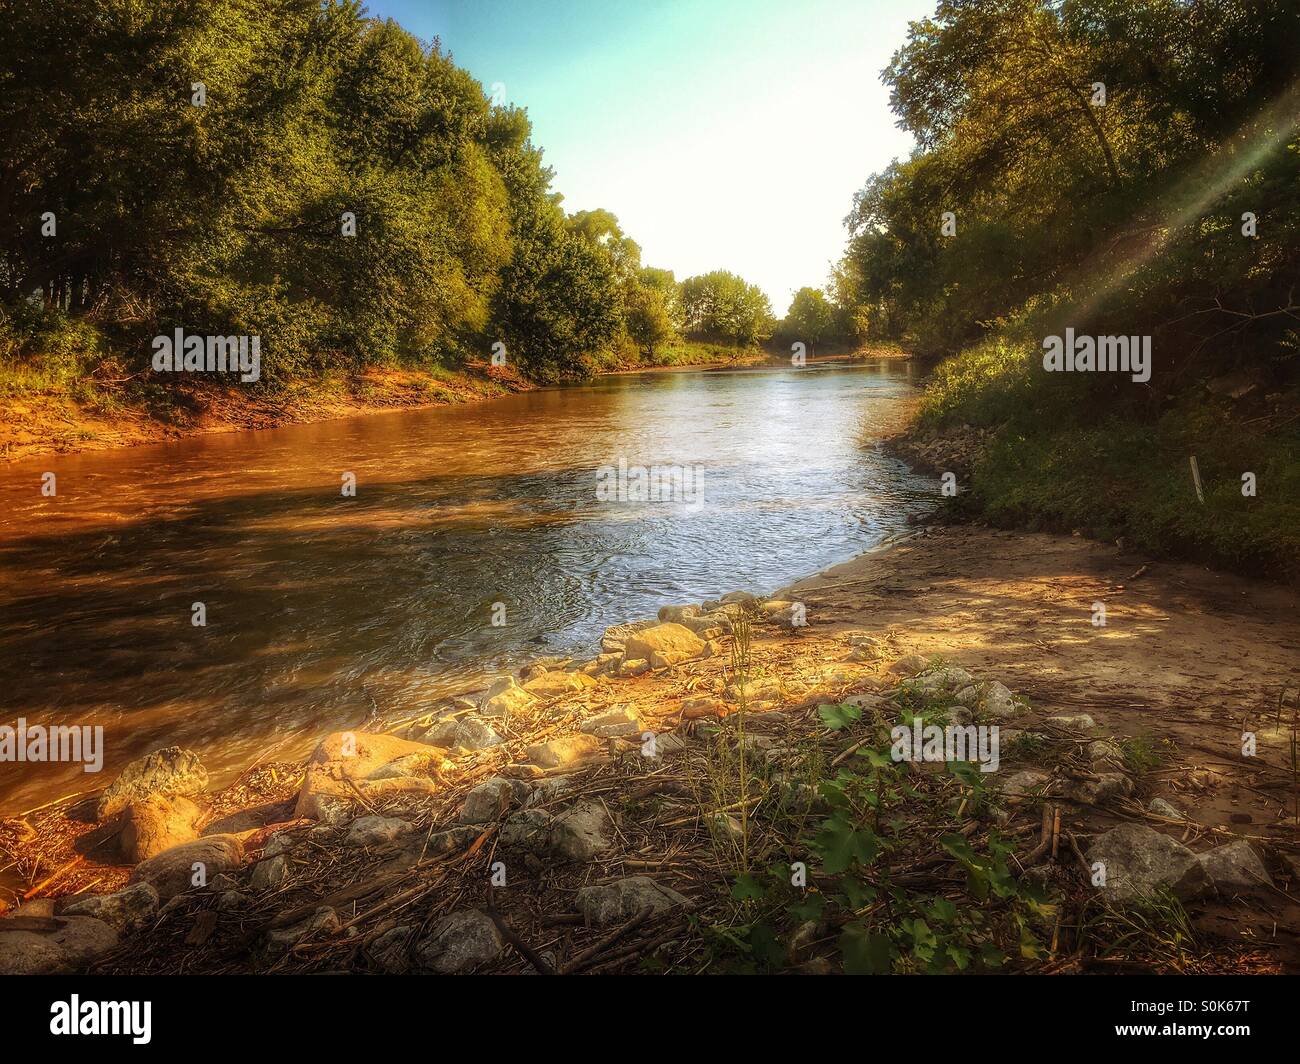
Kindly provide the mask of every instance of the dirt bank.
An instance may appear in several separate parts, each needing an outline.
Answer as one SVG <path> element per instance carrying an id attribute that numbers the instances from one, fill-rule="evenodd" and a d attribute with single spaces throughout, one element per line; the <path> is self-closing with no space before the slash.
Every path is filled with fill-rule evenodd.
<path id="1" fill-rule="evenodd" d="M 534 388 L 513 370 L 480 365 L 439 373 L 372 368 L 356 374 L 336 373 L 299 381 L 277 393 L 250 392 L 203 381 L 176 389 L 163 405 L 147 403 L 127 392 L 102 396 L 99 404 L 79 402 L 67 394 L 26 395 L 4 400 L 0 407 L 0 462 L 38 455 L 126 447 L 206 433 L 238 431 L 329 420 L 401 408 L 443 406 L 491 398 Z"/>
<path id="2" fill-rule="evenodd" d="M 810 832 L 827 812 L 815 803 L 793 812 L 788 795 L 854 766 L 868 717 L 896 714 L 901 679 L 939 664 L 968 671 L 981 694 L 971 704 L 978 722 L 992 681 L 1013 691 L 999 721 L 1008 737 L 994 789 L 1013 775 L 1039 775 L 1042 787 L 991 802 L 915 765 L 908 786 L 935 799 L 920 812 L 904 797 L 883 836 L 893 884 L 958 901 L 975 865 L 954 862 L 951 830 L 996 857 L 998 836 L 1011 840 L 1010 875 L 1043 886 L 1053 901 L 1029 923 L 1038 945 L 1006 964 L 1028 971 L 1300 971 L 1295 785 L 1288 753 L 1296 703 L 1278 704 L 1300 651 L 1300 598 L 1242 578 L 1148 560 L 1079 538 L 950 527 L 921 530 L 915 537 L 819 574 L 773 596 L 806 605 L 806 628 L 756 606 L 742 714 L 737 688 L 736 637 L 708 631 L 705 655 L 639 672 L 629 643 L 579 668 L 553 661 L 519 679 L 538 692 L 502 718 L 490 702 L 450 704 L 451 718 L 494 728 L 501 743 L 456 751 L 412 794 L 367 789 L 339 823 L 317 822 L 320 807 L 303 805 L 304 765 L 258 764 L 227 791 L 195 797 L 206 809 L 201 832 L 239 836 L 243 850 L 219 889 L 183 892 L 96 963 L 106 971 L 397 970 L 452 964 L 448 937 L 487 948 L 465 964 L 480 970 L 698 970 L 710 966 L 834 971 L 851 956 L 843 940 L 878 904 L 792 930 L 770 918 L 782 937 L 779 964 L 759 944 L 755 911 L 780 905 L 754 890 L 760 869 L 808 856 Z M 1117 824 L 1148 827 L 1200 854 L 1245 839 L 1267 868 L 1268 883 L 1186 897 L 1186 938 L 1147 920 L 1132 934 L 1097 906 L 1083 854 Z M 115 853 L 121 825 L 97 823 L 85 800 L 11 819 L 0 838 L 32 891 L 20 914 L 53 921 L 54 896 L 108 891 L 125 885 L 130 869 Z M 611 923 L 593 916 L 592 892 L 646 890 L 640 875 L 674 900 L 639 920 L 636 907 Z M 819 706 L 844 703 L 864 710 L 858 724 L 832 731 Z M 466 795 L 483 784 L 493 808 L 485 822 L 466 823 Z M 385 722 L 396 734 L 430 743 L 430 719 Z M 806 892 L 830 899 L 840 878 L 821 870 Z M 735 789 L 739 750 L 747 751 L 756 781 Z M 1119 764 L 1098 766 L 1092 747 L 1113 744 Z M 918 952 L 898 954 L 894 970 L 921 970 Z M 537 843 L 534 831 L 561 831 L 562 842 Z M 1243 756 L 1243 730 L 1256 736 L 1255 756 Z M 955 817 L 952 830 L 933 820 L 936 809 Z M 1092 624 L 1098 602 L 1105 604 L 1105 627 Z M 568 754 L 543 745 L 568 736 Z"/>

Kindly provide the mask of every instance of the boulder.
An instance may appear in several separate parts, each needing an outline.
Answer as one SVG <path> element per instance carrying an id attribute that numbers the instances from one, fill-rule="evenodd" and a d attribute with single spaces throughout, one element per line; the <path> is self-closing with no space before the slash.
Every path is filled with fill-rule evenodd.
<path id="1" fill-rule="evenodd" d="M 156 794 L 132 802 L 127 806 L 119 839 L 122 853 L 134 865 L 176 845 L 196 838 L 202 813 L 198 806 L 185 797 Z"/>
<path id="2" fill-rule="evenodd" d="M 411 964 L 409 945 L 413 927 L 408 925 L 398 925 L 378 936 L 367 948 L 367 954 L 377 969 L 386 974 L 404 974 L 409 971 Z"/>
<path id="3" fill-rule="evenodd" d="M 488 748 L 502 742 L 501 737 L 483 720 L 475 716 L 465 716 L 441 721 L 424 734 L 421 741 L 448 750 L 459 748 L 470 751 Z"/>
<path id="4" fill-rule="evenodd" d="M 157 795 L 173 796 L 198 794 L 206 788 L 209 776 L 195 753 L 173 746 L 153 752 L 127 766 L 107 788 L 98 800 L 95 814 L 101 820 L 116 814 L 132 803 Z"/>
<path id="5" fill-rule="evenodd" d="M 656 620 L 641 620 L 613 626 L 607 629 L 601 639 L 601 649 L 606 652 L 624 653 L 626 641 L 633 634 L 657 626 L 660 622 Z"/>
<path id="6" fill-rule="evenodd" d="M 641 659 L 647 661 L 653 669 L 664 668 L 697 658 L 704 652 L 705 644 L 697 635 L 680 624 L 664 623 L 632 634 L 627 638 L 624 654 L 625 661 Z"/>
<path id="7" fill-rule="evenodd" d="M 1006 798 L 1018 798 L 1035 797 L 1040 795 L 1050 780 L 1050 776 L 1044 772 L 1032 769 L 1026 769 L 1017 772 L 1006 778 L 995 781 L 994 787 Z"/>
<path id="8" fill-rule="evenodd" d="M 1265 888 L 1273 883 L 1264 863 L 1247 840 L 1237 840 L 1217 847 L 1199 855 L 1196 859 L 1204 871 L 1210 889 L 1220 893 L 1247 893 Z"/>
<path id="9" fill-rule="evenodd" d="M 589 926 L 602 927 L 624 922 L 646 910 L 658 912 L 677 906 L 690 907 L 690 901 L 680 894 L 657 883 L 648 876 L 633 876 L 608 883 L 580 888 L 576 897 L 577 907 Z"/>
<path id="10" fill-rule="evenodd" d="M 1173 819 L 1185 819 L 1184 815 L 1180 810 L 1165 799 L 1157 797 L 1152 799 L 1148 806 L 1149 811 L 1158 815 Z"/>
<path id="11" fill-rule="evenodd" d="M 560 736 L 545 743 L 531 745 L 526 748 L 526 756 L 530 764 L 542 769 L 561 769 L 574 768 L 602 757 L 605 751 L 605 744 L 595 736 L 582 734 Z"/>
<path id="12" fill-rule="evenodd" d="M 639 658 L 622 660 L 616 670 L 616 675 L 622 678 L 628 678 L 642 674 L 650 670 L 650 664 L 648 660 Z"/>
<path id="13" fill-rule="evenodd" d="M 595 681 L 589 676 L 580 671 L 567 672 L 555 671 L 541 674 L 523 685 L 523 690 L 539 698 L 553 698 L 576 692 L 594 685 Z"/>
<path id="14" fill-rule="evenodd" d="M 890 666 L 888 671 L 896 676 L 909 677 L 916 676 L 926 668 L 928 664 L 927 658 L 919 654 L 913 653 L 904 656 L 896 661 Z"/>
<path id="15" fill-rule="evenodd" d="M 722 635 L 732 633 L 734 626 L 731 615 L 725 612 L 718 611 L 712 613 L 704 614 L 694 617 L 685 617 L 676 622 L 687 628 L 702 639 L 708 640 L 718 638 Z"/>
<path id="16" fill-rule="evenodd" d="M 318 929 L 337 930 L 342 922 L 336 912 L 331 907 L 321 906 L 311 916 L 287 927 L 270 929 L 266 932 L 267 948 L 273 952 L 286 952 Z"/>
<path id="17" fill-rule="evenodd" d="M 1006 686 L 996 680 L 983 685 L 980 691 L 977 707 L 986 715 L 995 718 L 1007 718 L 1015 715 L 1017 711 L 1017 706 L 1012 693 Z"/>
<path id="18" fill-rule="evenodd" d="M 241 866 L 244 856 L 242 841 L 235 835 L 210 835 L 173 847 L 137 865 L 130 877 L 130 883 L 144 882 L 151 884 L 163 901 L 196 887 L 202 886 L 219 873 L 233 871 Z"/>
<path id="19" fill-rule="evenodd" d="M 926 670 L 913 678 L 900 682 L 899 693 L 927 697 L 939 695 L 954 695 L 972 683 L 972 675 L 967 671 L 958 667 L 942 666 Z"/>
<path id="20" fill-rule="evenodd" d="M 413 830 L 413 825 L 407 821 L 397 818 L 370 815 L 358 818 L 352 822 L 343 841 L 345 846 L 358 848 L 377 849 L 393 848 L 398 845 L 402 838 Z"/>
<path id="21" fill-rule="evenodd" d="M 580 725 L 580 732 L 602 738 L 639 736 L 642 730 L 642 725 L 635 711 L 625 706 L 619 706 L 589 718 Z"/>
<path id="22" fill-rule="evenodd" d="M 264 891 L 274 889 L 280 886 L 288 876 L 288 858 L 282 854 L 258 862 L 254 867 L 250 882 L 250 888 L 255 891 Z"/>
<path id="23" fill-rule="evenodd" d="M 1127 797 L 1133 793 L 1133 783 L 1127 775 L 1121 772 L 1101 772 L 1093 779 L 1075 781 L 1069 789 L 1069 797 L 1079 801 L 1096 805 L 1100 805 L 1116 797 Z"/>
<path id="24" fill-rule="evenodd" d="M 741 606 L 746 606 L 756 604 L 758 600 L 754 594 L 743 591 L 733 591 L 721 596 L 720 601 L 724 605 L 729 604 L 733 604 Z"/>
<path id="25" fill-rule="evenodd" d="M 1096 727 L 1095 721 L 1088 714 L 1077 714 L 1073 715 L 1062 715 L 1045 718 L 1042 724 L 1070 731 L 1087 731 Z"/>
<path id="26" fill-rule="evenodd" d="M 58 915 L 91 917 L 107 924 L 119 932 L 137 930 L 152 921 L 157 915 L 160 899 L 157 891 L 149 883 L 137 883 L 111 894 L 73 896 L 65 900 Z"/>
<path id="27" fill-rule="evenodd" d="M 537 702 L 536 696 L 520 687 L 512 677 L 507 677 L 488 689 L 481 704 L 481 711 L 484 716 L 498 718 L 509 718 Z"/>
<path id="28" fill-rule="evenodd" d="M 612 848 L 614 825 L 603 804 L 592 801 L 578 803 L 554 817 L 549 849 L 556 855 L 574 861 L 589 861 L 599 854 Z"/>
<path id="29" fill-rule="evenodd" d="M 1086 853 L 1087 862 L 1095 867 L 1099 862 L 1106 877 L 1101 888 L 1104 897 L 1119 903 L 1136 901 L 1166 887 L 1184 900 L 1195 896 L 1206 884 L 1206 872 L 1193 852 L 1175 840 L 1145 825 L 1126 823 L 1095 837 Z"/>
<path id="30" fill-rule="evenodd" d="M 684 619 L 691 619 L 699 617 L 701 610 L 697 605 L 670 605 L 659 608 L 658 617 L 659 622 L 682 623 Z"/>
<path id="31" fill-rule="evenodd" d="M 338 766 L 341 774 L 353 779 L 366 779 L 383 767 L 408 755 L 417 755 L 422 759 L 430 757 L 430 748 L 427 744 L 401 739 L 387 734 L 356 732 L 334 732 L 322 740 L 309 759 L 309 765 L 323 765 Z"/>
<path id="32" fill-rule="evenodd" d="M 513 806 L 520 804 L 527 799 L 530 789 L 524 782 L 500 777 L 494 777 L 473 788 L 467 795 L 459 816 L 460 822 L 464 824 L 484 824 L 492 822 L 504 815 Z"/>
<path id="33" fill-rule="evenodd" d="M 0 975 L 31 975 L 66 974 L 78 972 L 99 956 L 116 947 L 119 933 L 106 922 L 87 916 L 75 916 L 27 918 L 16 916 L 0 921 Z"/>
<path id="34" fill-rule="evenodd" d="M 441 974 L 455 974 L 467 971 L 498 958 L 504 950 L 504 941 L 494 922 L 483 912 L 473 909 L 452 913 L 435 926 L 431 934 L 418 943 L 415 953 L 421 966 Z"/>
<path id="35" fill-rule="evenodd" d="M 295 817 L 315 819 L 335 823 L 350 817 L 355 804 L 362 800 L 372 805 L 377 801 L 396 798 L 417 804 L 440 789 L 440 772 L 453 768 L 441 748 L 386 735 L 357 732 L 339 732 L 326 737 L 311 756 L 295 810 Z"/>

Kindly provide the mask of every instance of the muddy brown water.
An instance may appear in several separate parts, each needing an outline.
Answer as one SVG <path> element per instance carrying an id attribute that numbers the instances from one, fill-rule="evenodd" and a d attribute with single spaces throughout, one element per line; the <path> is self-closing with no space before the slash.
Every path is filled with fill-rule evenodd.
<path id="1" fill-rule="evenodd" d="M 218 785 L 261 756 L 300 757 L 327 730 L 417 714 L 441 698 L 480 686 L 495 673 L 543 654 L 593 655 L 604 627 L 737 589 L 768 592 L 903 532 L 909 515 L 933 505 L 936 488 L 872 446 L 913 395 L 912 371 L 906 363 L 884 361 L 860 366 L 639 374 L 463 406 L 389 413 L 271 430 L 199 436 L 164 445 L 32 459 L 0 467 L 0 724 L 103 726 L 104 762 L 98 775 L 71 764 L 0 763 L 0 812 L 11 813 L 107 783 L 125 763 L 161 746 L 178 744 L 198 751 Z M 638 501 L 637 467 L 681 467 L 681 499 Z M 626 497 L 604 498 L 619 482 L 608 471 L 627 465 Z M 57 496 L 41 496 L 42 473 L 57 476 Z M 356 497 L 341 494 L 344 473 L 356 475 Z M 206 608 L 206 627 L 191 623 L 197 602 Z"/>

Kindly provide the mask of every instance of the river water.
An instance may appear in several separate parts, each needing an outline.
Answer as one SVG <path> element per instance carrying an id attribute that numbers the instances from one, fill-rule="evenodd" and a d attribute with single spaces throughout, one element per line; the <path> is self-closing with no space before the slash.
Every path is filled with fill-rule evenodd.
<path id="1" fill-rule="evenodd" d="M 123 764 L 161 746 L 178 744 L 198 751 L 218 784 L 261 755 L 300 756 L 328 729 L 357 726 L 373 714 L 406 718 L 516 662 L 550 653 L 594 654 L 604 627 L 655 613 L 660 604 L 703 600 L 738 588 L 765 593 L 878 544 L 932 503 L 935 489 L 872 445 L 913 396 L 912 369 L 903 361 L 853 366 L 637 374 L 458 407 L 397 412 L 261 431 L 206 435 L 162 445 L 33 459 L 0 467 L 0 723 L 103 725 L 103 772 L 87 775 L 79 765 L 0 763 L 0 812 L 13 813 L 59 796 L 104 785 Z M 681 466 L 676 500 L 640 501 L 637 468 Z M 50 470 L 57 476 L 57 496 L 41 496 L 41 476 Z M 623 498 L 608 468 L 628 467 Z M 356 496 L 343 495 L 344 473 L 355 475 Z M 194 625 L 194 603 L 204 604 L 206 626 Z"/>

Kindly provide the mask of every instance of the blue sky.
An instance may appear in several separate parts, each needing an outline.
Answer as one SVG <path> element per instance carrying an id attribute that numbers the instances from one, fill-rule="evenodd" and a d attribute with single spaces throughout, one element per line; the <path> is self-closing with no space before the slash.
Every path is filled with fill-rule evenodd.
<path id="1" fill-rule="evenodd" d="M 762 286 L 781 315 L 798 287 L 823 285 L 846 240 L 841 222 L 867 175 L 910 151 L 910 137 L 895 128 L 879 73 L 906 35 L 907 22 L 931 13 L 936 0 L 408 0 L 368 0 L 370 14 L 394 19 L 421 39 L 440 37 L 446 49 L 490 91 L 499 82 L 506 100 L 526 108 L 568 211 L 604 207 L 617 215 L 625 231 L 643 247 L 643 263 L 673 269 L 679 279 L 720 267 Z"/>

